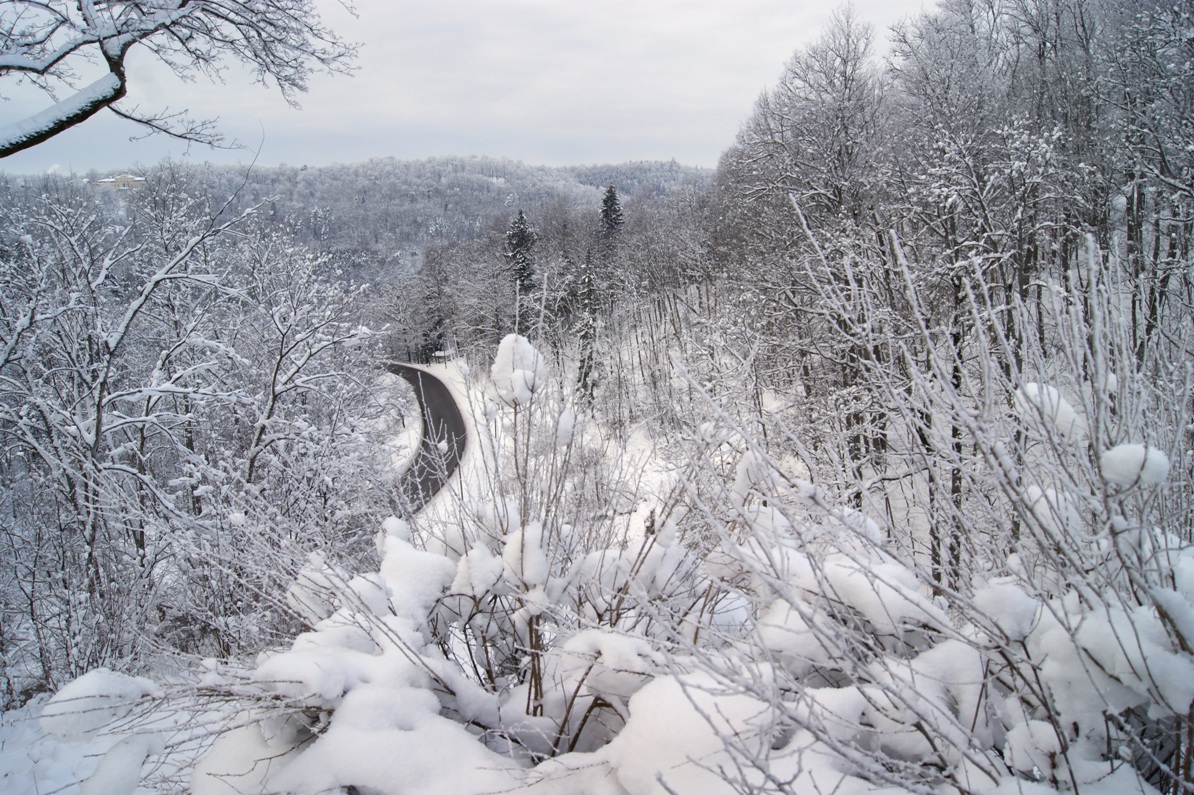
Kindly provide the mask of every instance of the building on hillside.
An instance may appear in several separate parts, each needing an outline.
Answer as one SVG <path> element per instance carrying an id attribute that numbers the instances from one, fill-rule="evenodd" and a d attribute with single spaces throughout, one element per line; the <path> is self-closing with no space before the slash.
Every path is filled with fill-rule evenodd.
<path id="1" fill-rule="evenodd" d="M 145 179 L 142 177 L 126 174 L 96 180 L 91 183 L 93 188 L 100 190 L 127 190 L 136 189 L 144 186 Z"/>

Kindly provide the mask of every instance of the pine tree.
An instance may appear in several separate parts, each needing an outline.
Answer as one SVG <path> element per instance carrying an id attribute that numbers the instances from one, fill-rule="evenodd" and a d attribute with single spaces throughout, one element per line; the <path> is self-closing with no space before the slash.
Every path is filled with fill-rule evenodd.
<path id="1" fill-rule="evenodd" d="M 626 285 L 621 282 L 622 275 L 617 264 L 620 234 L 624 221 L 617 192 L 614 186 L 609 185 L 603 197 L 600 213 L 600 219 L 593 258 L 589 265 L 589 277 L 593 284 L 594 298 L 600 297 L 603 309 L 610 309 L 615 302 L 617 295 L 625 290 Z"/>
<path id="2" fill-rule="evenodd" d="M 622 226 L 624 221 L 617 192 L 614 186 L 610 184 L 607 188 L 602 201 L 601 220 L 603 237 L 610 240 L 616 237 Z"/>
<path id="3" fill-rule="evenodd" d="M 535 276 L 532 250 L 539 237 L 527 220 L 524 212 L 520 209 L 517 215 L 512 221 L 506 235 L 506 255 L 509 260 L 516 287 L 521 297 L 529 293 L 535 288 Z"/>
<path id="4" fill-rule="evenodd" d="M 517 333 L 526 335 L 527 327 L 527 309 L 530 304 L 529 296 L 536 286 L 532 250 L 538 238 L 537 233 L 529 224 L 523 211 L 519 209 L 506 234 L 506 255 L 510 263 L 510 272 L 514 280 L 515 292 L 515 329 Z"/>

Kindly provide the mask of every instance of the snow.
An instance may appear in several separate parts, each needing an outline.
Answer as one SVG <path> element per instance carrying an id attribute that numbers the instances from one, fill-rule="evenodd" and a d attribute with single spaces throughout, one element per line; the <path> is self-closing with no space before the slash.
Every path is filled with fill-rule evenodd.
<path id="1" fill-rule="evenodd" d="M 227 732 L 218 738 L 209 751 L 196 765 L 191 780 L 191 795 L 252 795 L 266 791 L 267 777 L 271 769 L 285 764 L 297 754 L 294 750 L 280 749 L 269 744 L 258 726 L 250 725 Z"/>
<path id="2" fill-rule="evenodd" d="M 334 587 L 333 580 L 336 575 L 327 564 L 322 555 L 313 552 L 309 555 L 307 563 L 285 594 L 286 602 L 303 620 L 312 625 L 327 617 L 334 608 L 332 596 Z"/>
<path id="3" fill-rule="evenodd" d="M 1169 457 L 1159 449 L 1145 444 L 1131 443 L 1118 445 L 1104 452 L 1099 458 L 1100 472 L 1107 483 L 1123 487 L 1159 485 L 1168 477 L 1170 466 Z"/>
<path id="4" fill-rule="evenodd" d="M 450 593 L 479 599 L 496 586 L 503 574 L 505 566 L 503 560 L 496 557 L 489 548 L 483 545 L 477 545 L 470 549 L 459 561 L 455 577 L 449 589 Z"/>
<path id="5" fill-rule="evenodd" d="M 550 572 L 547 554 L 543 547 L 543 526 L 538 522 L 529 522 L 525 528 L 510 533 L 504 545 L 503 554 L 506 575 L 510 580 L 521 583 L 529 590 L 545 585 Z"/>
<path id="6" fill-rule="evenodd" d="M 1008 640 L 1021 641 L 1030 634 L 1036 625 L 1041 607 L 1040 602 L 1027 594 L 1012 578 L 1004 578 L 977 590 L 972 597 L 975 607 L 998 628 Z"/>
<path id="7" fill-rule="evenodd" d="M 519 335 L 511 334 L 505 337 L 499 345 L 491 371 L 491 377 L 499 398 L 508 406 L 522 406 L 530 402 L 536 391 L 542 386 L 546 379 L 546 365 L 540 353 L 526 338 Z"/>
<path id="8" fill-rule="evenodd" d="M 65 99 L 31 116 L 0 128 L 0 145 L 5 147 L 23 142 L 52 130 L 66 120 L 78 114 L 87 108 L 115 96 L 121 86 L 121 80 L 116 74 L 109 72 L 82 89 L 72 94 Z"/>
<path id="9" fill-rule="evenodd" d="M 1051 723 L 1039 720 L 1030 720 L 1012 728 L 1006 735 L 1005 750 L 1006 758 L 1009 765 L 1020 772 L 1031 774 L 1034 770 L 1048 773 L 1053 770 L 1056 756 L 1063 750 L 1057 731 Z"/>
<path id="10" fill-rule="evenodd" d="M 574 411 L 569 408 L 565 408 L 561 413 L 557 421 L 556 430 L 556 444 L 557 448 L 562 450 L 571 445 L 573 440 L 576 426 L 576 416 Z"/>
<path id="11" fill-rule="evenodd" d="M 298 794 L 332 792 L 339 787 L 356 786 L 367 791 L 418 793 L 422 795 L 448 795 L 505 791 L 517 783 L 514 774 L 519 768 L 510 759 L 488 750 L 460 725 L 439 715 L 439 702 L 428 690 L 406 688 L 390 689 L 373 687 L 349 694 L 337 710 L 333 722 L 320 739 L 270 779 L 271 790 Z"/>
<path id="12" fill-rule="evenodd" d="M 731 794 L 739 791 L 721 772 L 734 769 L 734 761 L 723 736 L 731 736 L 752 748 L 769 748 L 768 726 L 771 710 L 768 705 L 749 696 L 727 692 L 713 680 L 705 676 L 693 675 L 685 678 L 661 677 L 639 690 L 629 702 L 630 719 L 625 727 L 599 755 L 609 762 L 619 783 L 629 795 L 664 795 L 671 793 Z"/>
<path id="13" fill-rule="evenodd" d="M 800 567 L 791 580 L 810 593 L 821 592 L 857 611 L 868 620 L 876 632 L 882 634 L 898 634 L 911 625 L 948 626 L 950 622 L 938 607 L 920 591 L 920 582 L 908 568 L 890 561 L 859 560 L 844 554 L 828 555 L 820 564 Z"/>
<path id="14" fill-rule="evenodd" d="M 63 739 L 77 739 L 92 734 L 129 715 L 144 698 L 161 696 L 160 688 L 151 680 L 126 675 L 99 667 L 83 675 L 61 688 L 42 709 L 40 720 L 41 728 L 47 733 Z"/>
<path id="15" fill-rule="evenodd" d="M 580 631 L 563 644 L 560 655 L 566 662 L 568 669 L 567 681 L 582 681 L 586 692 L 609 701 L 628 699 L 650 680 L 650 676 L 664 667 L 664 658 L 642 639 L 597 629 Z"/>
<path id="16" fill-rule="evenodd" d="M 386 529 L 380 537 L 379 544 L 383 557 L 380 569 L 380 574 L 391 594 L 391 602 L 397 615 L 404 616 L 417 620 L 422 618 L 456 578 L 456 566 L 452 561 L 438 554 L 417 549 L 409 541 L 409 527 L 398 519 L 387 520 Z"/>
<path id="17" fill-rule="evenodd" d="M 1153 587 L 1149 593 L 1150 597 L 1164 615 L 1180 638 L 1189 646 L 1194 641 L 1194 599 L 1189 594 L 1162 587 Z"/>
<path id="18" fill-rule="evenodd" d="M 1069 495 L 1051 488 L 1043 489 L 1034 485 L 1026 488 L 1026 500 L 1033 515 L 1049 536 L 1074 539 L 1083 535 L 1083 522 L 1074 502 Z"/>
<path id="19" fill-rule="evenodd" d="M 1086 424 L 1078 412 L 1054 387 L 1036 383 L 1026 383 L 1014 394 L 1014 407 L 1021 419 L 1030 426 L 1043 427 L 1070 442 L 1079 442 L 1086 436 Z"/>
<path id="20" fill-rule="evenodd" d="M 792 791 L 866 795 L 901 792 L 867 770 L 878 758 L 953 766 L 975 793 L 1055 793 L 1047 779 L 1073 775 L 1088 795 L 1143 791 L 1127 769 L 1108 775 L 1106 714 L 1138 707 L 1149 715 L 1185 715 L 1194 701 L 1194 664 L 1168 636 L 1194 628 L 1194 552 L 1167 540 L 1173 585 L 1148 592 L 1174 621 L 1165 625 L 1156 608 L 1040 594 L 1030 585 L 1015 554 L 975 586 L 963 611 L 934 594 L 923 575 L 887 551 L 887 534 L 861 512 L 831 507 L 812 484 L 788 480 L 763 453 L 748 448 L 732 466 L 725 507 L 736 528 L 708 558 L 687 546 L 680 512 L 658 517 L 651 499 L 631 503 L 624 535 L 585 547 L 561 574 L 557 545 L 573 543 L 584 527 L 552 527 L 532 504 L 482 491 L 487 481 L 467 482 L 478 502 L 454 514 L 446 497 L 409 522 L 390 516 L 378 533 L 379 571 L 351 578 L 314 554 L 286 594 L 311 626 L 286 648 L 261 655 L 251 676 L 238 684 L 241 727 L 223 733 L 193 773 L 194 795 L 337 792 L 562 795 L 664 795 L 671 792 L 732 793 L 764 784 L 759 763 Z M 158 688 L 153 682 L 98 670 L 68 686 L 46 704 L 40 726 L 63 743 L 28 737 L 5 747 L 4 768 L 41 788 L 71 795 L 132 795 L 162 746 L 154 733 L 94 736 Z M 493 384 L 506 407 L 543 406 L 542 358 L 525 339 L 510 336 L 494 365 Z M 490 690 L 449 656 L 451 642 L 469 635 L 516 633 L 518 650 L 500 687 Z M 1029 485 L 1019 497 L 1046 534 L 1073 542 L 1085 533 L 1075 492 Z M 1123 445 L 1106 452 L 1099 464 L 1107 482 L 1123 486 L 1164 481 L 1169 460 L 1151 447 Z M 1054 389 L 1030 384 L 1017 399 L 1027 419 L 1071 442 L 1085 433 L 1079 417 Z M 1065 745 L 1057 738 L 1052 715 L 1013 692 L 993 692 L 1008 658 L 1023 653 L 1060 725 L 1079 727 Z M 544 413 L 544 455 L 586 440 L 574 412 L 553 406 Z M 669 599 L 698 605 L 679 634 L 664 626 L 665 640 L 639 629 L 671 608 Z M 533 652 L 525 641 L 533 617 L 546 641 L 538 661 L 546 690 L 536 704 L 525 678 Z M 233 687 L 212 660 L 202 681 L 209 687 Z M 634 606 L 613 626 L 591 624 L 623 602 Z M 683 656 L 696 636 L 715 638 L 694 657 Z M 433 633 L 450 624 L 449 643 Z M 485 403 L 472 401 L 474 424 Z M 551 760 L 532 755 L 572 750 Z M 981 763 L 999 768 L 995 782 Z M 575 745 L 557 743 L 575 730 Z"/>
<path id="21" fill-rule="evenodd" d="M 179 783 L 188 777 L 211 732 L 224 726 L 223 716 L 198 700 L 172 700 L 178 681 L 160 687 L 145 680 L 126 681 L 93 671 L 84 676 L 93 695 L 130 697 L 139 690 L 148 691 L 132 711 L 104 703 L 98 711 L 116 719 L 89 733 L 73 731 L 66 737 L 44 731 L 38 715 L 51 701 L 42 696 L 21 708 L 0 716 L 0 791 L 7 795 L 132 795 L 154 795 L 159 792 L 179 792 Z M 47 716 L 51 725 L 62 720 L 62 714 Z"/>
<path id="22" fill-rule="evenodd" d="M 422 436 L 422 427 L 417 410 L 409 413 L 405 409 L 413 405 L 415 400 L 413 389 L 406 380 L 389 372 L 380 375 L 376 391 L 377 399 L 385 405 L 387 410 L 377 420 L 376 425 L 387 432 L 385 446 L 389 454 L 389 464 L 396 475 L 405 471 L 414 461 L 418 454 Z"/>
<path id="23" fill-rule="evenodd" d="M 104 755 L 94 773 L 80 785 L 79 795 L 132 795 L 139 786 L 142 776 L 142 767 L 147 757 L 152 753 L 160 752 L 163 744 L 159 738 L 134 735 L 121 740 Z"/>
<path id="24" fill-rule="evenodd" d="M 1100 670 L 1138 695 L 1138 701 L 1152 700 L 1152 711 L 1166 711 L 1178 715 L 1185 715 L 1194 701 L 1194 661 L 1187 655 L 1171 651 L 1167 633 L 1155 612 L 1146 607 L 1137 607 L 1130 611 L 1124 608 L 1111 608 L 1085 615 L 1074 636 L 1074 642 L 1097 663 Z"/>
<path id="25" fill-rule="evenodd" d="M 80 780 L 77 771 L 85 765 L 83 745 L 60 742 L 58 736 L 42 734 L 36 716 L 45 699 L 41 698 L 21 709 L 5 713 L 0 721 L 0 786 L 6 793 L 14 791 L 20 794 L 58 791 Z"/>
<path id="26" fill-rule="evenodd" d="M 778 659 L 793 676 L 802 677 L 816 666 L 826 666 L 831 664 L 835 656 L 835 650 L 826 646 L 823 633 L 814 625 L 818 617 L 806 606 L 802 605 L 800 609 L 785 600 L 778 600 L 761 614 L 757 628 L 759 639 L 764 648 L 777 655 Z"/>

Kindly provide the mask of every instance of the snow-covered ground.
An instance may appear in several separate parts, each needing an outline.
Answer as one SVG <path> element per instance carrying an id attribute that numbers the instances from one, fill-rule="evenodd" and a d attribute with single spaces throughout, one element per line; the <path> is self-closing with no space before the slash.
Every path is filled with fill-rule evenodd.
<path id="1" fill-rule="evenodd" d="M 966 791 L 980 795 L 1077 791 L 1095 795 L 1155 792 L 1138 771 L 1131 739 L 1108 718 L 1133 710 L 1162 719 L 1186 715 L 1194 701 L 1194 664 L 1169 635 L 1194 625 L 1194 551 L 1179 541 L 1120 521 L 1110 542 L 1167 560 L 1169 579 L 1152 587 L 1150 604 L 1128 604 L 1106 594 L 1055 589 L 1026 567 L 1050 564 L 1011 554 L 1004 576 L 976 577 L 965 600 L 934 592 L 917 571 L 891 554 L 881 528 L 858 512 L 835 505 L 811 483 L 781 472 L 750 439 L 713 442 L 736 465 L 727 483 L 693 500 L 719 543 L 698 550 L 679 543 L 675 517 L 654 515 L 674 477 L 641 434 L 604 453 L 620 460 L 632 486 L 582 510 L 608 530 L 597 541 L 546 515 L 571 485 L 559 469 L 578 446 L 608 444 L 600 428 L 588 427 L 566 401 L 550 402 L 532 351 L 507 350 L 487 379 L 456 362 L 433 368 L 465 406 L 472 433 L 459 478 L 410 523 L 391 517 L 379 531 L 379 570 L 352 576 L 314 556 L 295 589 L 313 625 L 288 647 L 264 653 L 244 672 L 209 661 L 189 680 L 152 681 L 98 670 L 4 718 L 0 726 L 0 780 L 7 795 L 126 795 L 174 791 L 205 795 L 272 793 L 655 795 L 783 791 L 840 793 Z M 1114 496 L 1166 481 L 1170 460 L 1155 448 L 1128 442 L 1102 452 L 1101 475 Z M 1082 438 L 1083 418 L 1055 389 L 1028 385 L 1015 409 L 1068 444 Z M 1024 497 L 1042 532 L 1078 547 L 1083 528 L 1068 519 L 1075 499 L 1057 490 L 1030 487 Z M 1016 692 L 1006 684 L 1029 674 L 1035 689 Z"/>
<path id="2" fill-rule="evenodd" d="M 157 682 L 99 669 L 68 685 L 53 697 L 43 696 L 0 716 L 0 790 L 6 795 L 127 795 L 173 791 L 221 792 L 254 791 L 265 782 L 259 779 L 223 778 L 231 769 L 276 757 L 278 751 L 256 726 L 235 729 L 244 708 L 215 693 L 248 675 L 244 670 L 233 676 L 213 660 L 191 678 Z M 486 748 L 455 722 L 442 717 L 428 690 L 413 687 L 425 674 L 398 655 L 380 653 L 365 661 L 348 646 L 329 645 L 328 637 L 342 639 L 349 629 L 341 624 L 297 639 L 295 649 L 262 660 L 255 677 L 304 683 L 293 693 L 336 692 L 337 731 L 321 741 L 319 751 L 272 785 L 306 792 L 333 791 L 338 782 L 373 778 L 378 792 L 402 791 L 418 782 L 417 792 L 471 793 L 494 792 L 526 786 L 533 792 L 569 792 L 611 774 L 607 762 L 586 758 L 580 764 L 558 759 L 533 772 Z M 456 478 L 425 507 L 415 522 L 431 525 L 454 521 L 464 495 L 485 493 L 496 452 L 489 422 L 501 398 L 528 400 L 527 383 L 496 385 L 490 372 L 473 373 L 462 359 L 424 367 L 450 388 L 469 426 L 469 445 Z M 352 581 L 364 601 L 383 577 L 390 593 L 425 610 L 456 573 L 444 570 L 445 559 L 418 551 L 408 543 L 410 529 L 393 519 L 379 539 L 385 558 L 380 574 Z M 638 497 L 622 518 L 638 537 L 674 476 L 660 464 L 647 433 L 632 433 L 623 457 L 638 474 Z M 419 448 L 421 425 L 408 417 L 387 444 L 395 476 L 409 465 Z M 639 648 L 620 649 L 614 640 L 603 639 L 603 653 L 611 668 L 619 656 L 632 661 Z M 191 785 L 196 766 L 215 736 L 228 731 L 210 758 L 199 765 L 198 785 Z M 299 586 L 309 588 L 328 583 L 322 572 L 306 572 Z M 355 676 L 374 685 L 360 690 L 344 683 Z M 404 388 L 400 378 L 386 375 L 386 390 Z M 313 594 L 296 587 L 292 596 L 307 601 Z M 404 788 L 390 790 L 386 782 L 400 782 Z M 580 422 L 579 433 L 597 433 Z M 360 701 L 360 724 L 353 718 Z M 635 757 L 630 746 L 619 753 Z"/>
<path id="3" fill-rule="evenodd" d="M 0 792 L 4 795 L 125 795 L 166 792 L 189 792 L 192 770 L 215 736 L 236 724 L 241 705 L 228 706 L 225 695 L 209 689 L 248 675 L 248 671 L 233 672 L 226 666 L 211 659 L 189 677 L 170 676 L 158 682 L 99 669 L 65 686 L 52 699 L 48 694 L 37 697 L 23 707 L 0 714 Z M 408 467 L 420 447 L 421 428 L 416 410 L 407 418 L 384 417 L 391 433 L 385 445 L 394 478 Z M 413 393 L 401 378 L 383 373 L 378 398 L 397 410 L 411 405 Z"/>

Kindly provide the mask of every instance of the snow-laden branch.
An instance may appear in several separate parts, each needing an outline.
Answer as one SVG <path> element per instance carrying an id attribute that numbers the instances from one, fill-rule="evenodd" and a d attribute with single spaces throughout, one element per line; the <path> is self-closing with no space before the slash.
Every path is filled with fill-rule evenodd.
<path id="1" fill-rule="evenodd" d="M 30 117 L 0 128 L 0 157 L 18 152 L 43 142 L 62 131 L 91 117 L 97 112 L 122 98 L 127 91 L 122 73 L 110 72 L 70 97 Z"/>
<path id="2" fill-rule="evenodd" d="M 152 113 L 115 107 L 127 92 L 126 60 L 129 52 L 138 46 L 154 55 L 181 76 L 199 71 L 219 79 L 225 58 L 251 65 L 262 83 L 271 78 L 292 105 L 296 93 L 305 91 L 312 70 L 345 71 L 356 47 L 339 41 L 333 32 L 323 26 L 311 0 L 250 0 L 246 2 L 218 2 L 214 0 L 115 0 L 101 4 L 60 0 L 13 0 L 0 9 L 0 22 L 6 29 L 0 42 L 0 79 L 27 80 L 53 99 L 64 85 L 70 94 L 46 109 L 0 129 L 0 158 L 36 145 L 85 120 L 105 107 L 154 131 L 209 143 L 219 140 L 206 122 L 179 122 L 178 114 Z M 74 87 L 77 74 L 93 71 L 97 63 L 108 71 L 83 88 Z"/>

